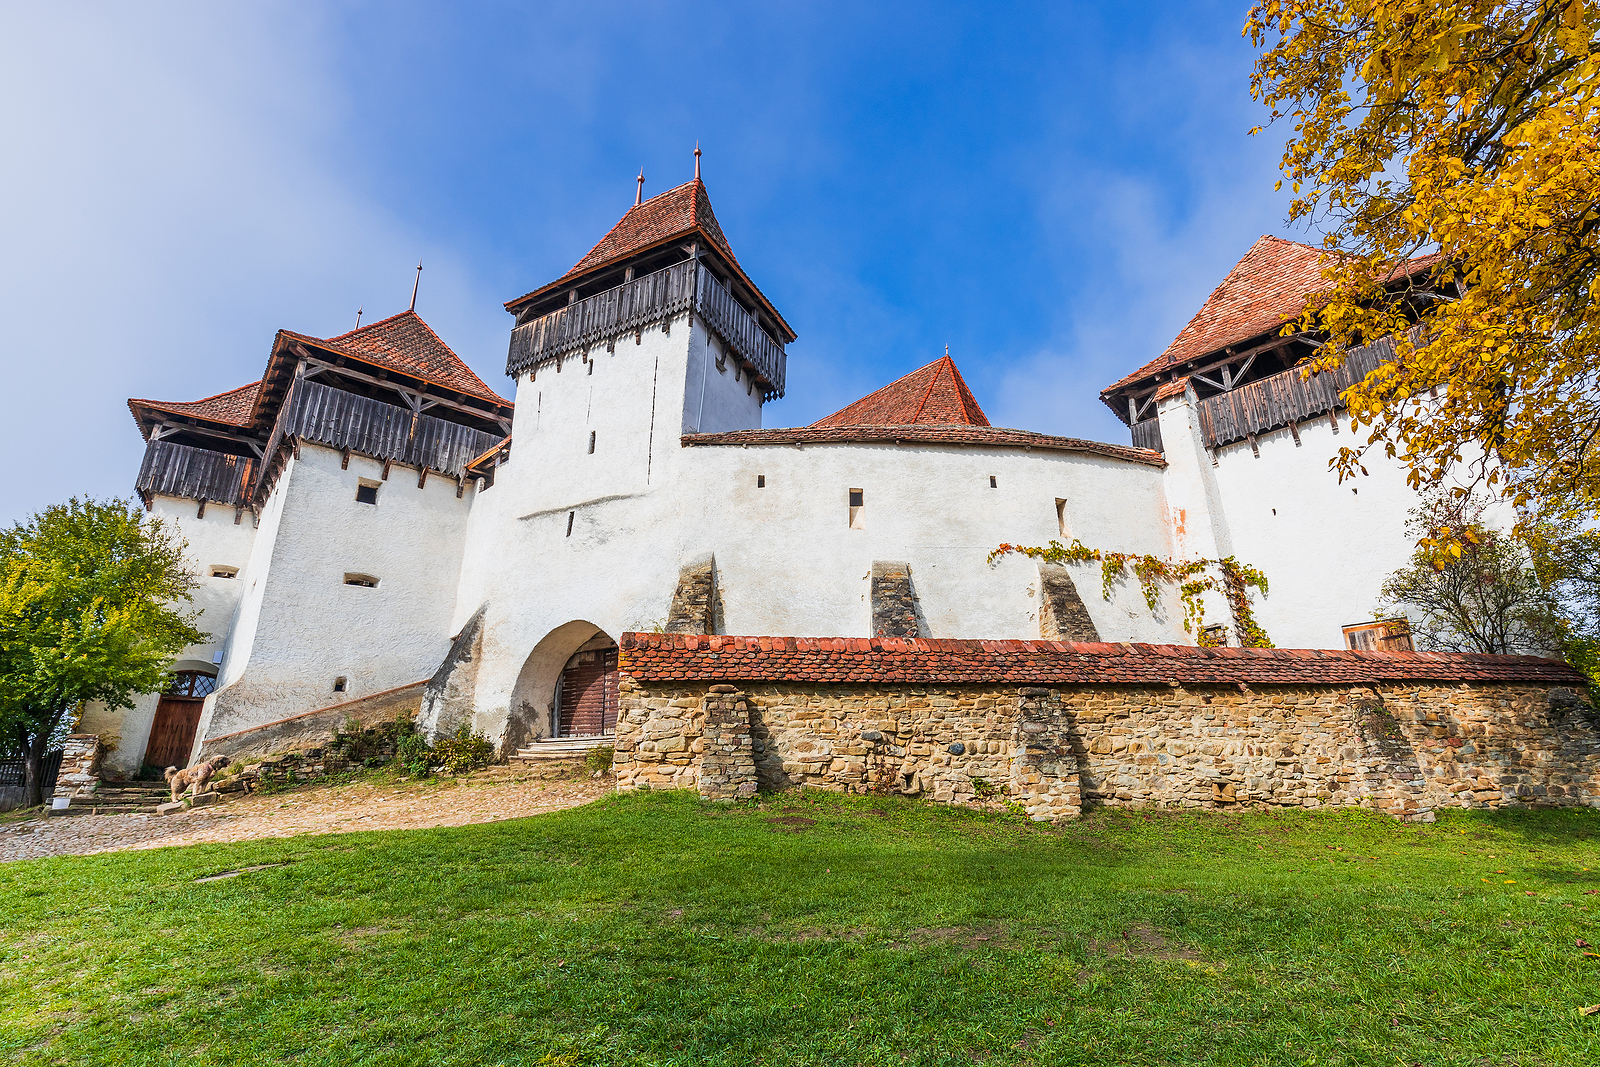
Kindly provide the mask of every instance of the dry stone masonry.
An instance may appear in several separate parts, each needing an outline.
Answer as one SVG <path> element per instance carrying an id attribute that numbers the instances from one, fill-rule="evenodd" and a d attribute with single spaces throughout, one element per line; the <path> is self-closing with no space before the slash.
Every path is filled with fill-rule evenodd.
<path id="1" fill-rule="evenodd" d="M 870 590 L 873 633 L 879 637 L 898 638 L 927 637 L 928 628 L 921 614 L 911 577 L 910 564 L 900 561 L 876 561 L 871 565 Z"/>
<path id="2" fill-rule="evenodd" d="M 621 643 L 622 682 L 615 765 L 619 789 L 690 788 L 717 799 L 795 787 L 921 796 L 952 804 L 1002 798 L 1020 805 L 1033 819 L 1056 821 L 1096 805 L 1202 808 L 1253 805 L 1303 807 L 1364 806 L 1423 821 L 1442 806 L 1600 805 L 1600 735 L 1592 709 L 1580 698 L 1581 678 L 1563 664 L 1526 657 L 1224 649 L 1067 643 L 763 638 L 627 634 Z"/>

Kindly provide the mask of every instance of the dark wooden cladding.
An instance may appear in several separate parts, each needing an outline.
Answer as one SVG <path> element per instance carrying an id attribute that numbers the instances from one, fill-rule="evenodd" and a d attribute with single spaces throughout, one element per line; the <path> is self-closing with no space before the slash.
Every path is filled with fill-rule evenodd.
<path id="1" fill-rule="evenodd" d="M 144 496 L 165 495 L 237 506 L 247 504 L 258 464 L 255 459 L 159 440 L 149 442 L 136 483 L 137 490 Z"/>
<path id="2" fill-rule="evenodd" d="M 784 395 L 786 360 L 784 349 L 706 268 L 691 259 L 638 278 L 516 326 L 511 335 L 506 374 L 514 377 L 543 363 L 609 342 L 627 332 L 652 326 L 683 312 L 698 312 L 707 327 L 717 333 L 764 380 L 767 397 Z"/>
<path id="3" fill-rule="evenodd" d="M 559 698 L 558 737 L 610 735 L 614 733 L 619 704 L 618 652 L 615 648 L 576 654 L 562 672 Z"/>
<path id="4" fill-rule="evenodd" d="M 1147 449 L 1158 452 L 1164 452 L 1163 443 L 1158 419 L 1152 418 L 1136 423 L 1132 427 L 1132 443 L 1134 447 Z"/>
<path id="5" fill-rule="evenodd" d="M 301 378 L 292 387 L 274 431 L 273 444 L 287 437 L 414 467 L 438 471 L 454 477 L 465 476 L 467 464 L 502 441 L 502 437 Z"/>
<path id="6" fill-rule="evenodd" d="M 1306 378 L 1296 367 L 1203 400 L 1199 404 L 1200 425 L 1207 446 L 1212 448 L 1341 409 L 1341 394 L 1383 363 L 1394 359 L 1393 341 L 1386 339 L 1349 351 L 1341 367 Z"/>
<path id="7" fill-rule="evenodd" d="M 720 336 L 767 382 L 767 397 L 782 397 L 785 388 L 786 356 L 784 349 L 763 329 L 755 319 L 709 271 L 700 270 L 696 305 L 707 326 Z"/>

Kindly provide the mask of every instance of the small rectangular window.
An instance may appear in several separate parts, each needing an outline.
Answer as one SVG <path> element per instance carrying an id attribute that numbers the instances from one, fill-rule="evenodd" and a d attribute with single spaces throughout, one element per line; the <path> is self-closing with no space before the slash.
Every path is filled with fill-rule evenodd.
<path id="1" fill-rule="evenodd" d="M 1055 502 L 1059 533 L 1062 539 L 1067 538 L 1067 529 L 1065 519 L 1065 507 L 1067 500 L 1058 497 Z"/>
<path id="2" fill-rule="evenodd" d="M 991 488 L 997 488 L 997 477 L 992 475 L 989 480 Z"/>
<path id="3" fill-rule="evenodd" d="M 362 480 L 358 486 L 356 497 L 357 502 L 373 505 L 377 503 L 379 483 Z"/>
<path id="4" fill-rule="evenodd" d="M 220 566 L 214 566 L 210 568 L 210 577 L 217 578 L 232 579 L 237 578 L 238 572 L 238 567 Z"/>
<path id="5" fill-rule="evenodd" d="M 591 430 L 588 446 L 588 454 L 594 454 L 596 442 L 596 432 Z"/>
<path id="6" fill-rule="evenodd" d="M 758 475 L 757 482 L 757 488 L 764 488 L 766 484 L 766 480 L 764 475 Z"/>
<path id="7" fill-rule="evenodd" d="M 340 676 L 335 679 L 333 687 L 333 691 L 337 693 L 342 693 L 346 691 L 347 685 L 347 678 L 344 676 Z"/>
<path id="8" fill-rule="evenodd" d="M 864 529 L 864 490 L 852 487 L 849 491 L 849 528 L 854 529 Z"/>
<path id="9" fill-rule="evenodd" d="M 864 491 L 860 489 L 851 489 L 849 492 L 849 506 L 854 507 L 859 507 L 864 506 Z"/>
<path id="10" fill-rule="evenodd" d="M 346 573 L 344 577 L 344 585 L 368 588 L 376 588 L 380 579 L 370 575 L 354 573 Z"/>

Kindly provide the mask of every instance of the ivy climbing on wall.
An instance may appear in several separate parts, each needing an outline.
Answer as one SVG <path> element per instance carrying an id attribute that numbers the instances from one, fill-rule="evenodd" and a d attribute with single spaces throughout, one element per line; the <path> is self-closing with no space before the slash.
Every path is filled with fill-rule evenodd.
<path id="1" fill-rule="evenodd" d="M 1229 556 L 1221 559 L 1174 560 L 1145 555 L 1091 549 L 1075 539 L 1069 547 L 1054 540 L 1041 547 L 1002 544 L 989 554 L 989 563 L 1008 554 L 1021 554 L 1045 563 L 1060 564 L 1098 562 L 1101 567 L 1103 599 L 1110 600 L 1114 586 L 1131 571 L 1138 580 L 1149 610 L 1157 611 L 1162 584 L 1176 584 L 1184 607 L 1184 629 L 1199 636 L 1199 643 L 1205 645 L 1203 594 L 1213 591 L 1221 592 L 1228 602 L 1236 632 L 1243 647 L 1270 648 L 1274 646 L 1254 616 L 1249 591 L 1253 587 L 1266 596 L 1269 581 L 1262 572 Z"/>

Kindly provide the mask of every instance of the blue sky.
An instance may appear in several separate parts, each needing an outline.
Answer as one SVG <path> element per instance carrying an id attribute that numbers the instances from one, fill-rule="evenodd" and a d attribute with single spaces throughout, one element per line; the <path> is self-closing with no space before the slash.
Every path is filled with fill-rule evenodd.
<path id="1" fill-rule="evenodd" d="M 9 4 L 0 15 L 1 193 L 0 346 L 10 401 L 0 422 L 0 522 L 72 495 L 129 495 L 142 450 L 125 398 L 196 399 L 258 378 L 277 328 L 327 336 L 405 308 L 418 256 L 426 262 L 418 310 L 493 388 L 510 391 L 502 370 L 510 321 L 500 303 L 564 273 L 629 207 L 641 165 L 648 195 L 689 179 L 698 138 L 713 206 L 741 262 L 796 329 L 786 398 L 767 406 L 767 426 L 807 424 L 950 349 L 993 423 L 1124 443 L 1128 432 L 1098 403 L 1097 390 L 1160 352 L 1257 235 L 1283 232 L 1284 199 L 1272 191 L 1282 134 L 1246 135 L 1261 115 L 1249 97 L 1243 3 L 1051 4 L 505 4 L 301 3 Z"/>

